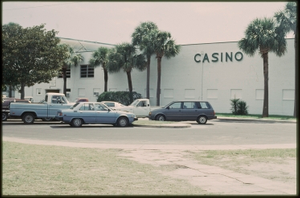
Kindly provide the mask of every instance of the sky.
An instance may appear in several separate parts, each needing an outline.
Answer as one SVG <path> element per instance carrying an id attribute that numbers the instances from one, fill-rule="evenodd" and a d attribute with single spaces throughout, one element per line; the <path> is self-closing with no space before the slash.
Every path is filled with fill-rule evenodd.
<path id="1" fill-rule="evenodd" d="M 24 1 L 15 2 L 11 1 L 2 1 L 2 25 L 11 22 L 17 23 L 24 28 L 45 24 L 45 29 L 48 31 L 53 29 L 58 32 L 57 36 L 60 37 L 114 44 L 119 44 L 125 42 L 131 42 L 131 36 L 135 29 L 140 23 L 150 21 L 155 23 L 160 30 L 170 32 L 177 44 L 189 44 L 238 41 L 244 37 L 247 26 L 256 18 L 273 17 L 276 11 L 277 12 L 285 9 L 286 1 L 262 2 L 205 2 L 201 1 L 179 2 L 146 2 L 142 1 L 138 2 L 126 2 L 86 1 L 82 2 L 78 1 L 71 1 L 67 2 L 59 1 L 40 1 L 36 2 Z M 294 38 L 293 33 L 289 33 L 286 38 Z"/>

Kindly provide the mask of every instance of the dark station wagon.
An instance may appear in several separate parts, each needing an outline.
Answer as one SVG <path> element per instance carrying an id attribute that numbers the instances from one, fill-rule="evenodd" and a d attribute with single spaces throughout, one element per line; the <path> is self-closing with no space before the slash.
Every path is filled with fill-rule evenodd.
<path id="1" fill-rule="evenodd" d="M 149 116 L 148 116 L 150 120 L 169 121 L 196 121 L 200 124 L 206 124 L 207 120 L 216 119 L 217 117 L 213 108 L 208 101 L 174 101 L 161 108 L 153 110 L 154 111 L 149 112 Z"/>

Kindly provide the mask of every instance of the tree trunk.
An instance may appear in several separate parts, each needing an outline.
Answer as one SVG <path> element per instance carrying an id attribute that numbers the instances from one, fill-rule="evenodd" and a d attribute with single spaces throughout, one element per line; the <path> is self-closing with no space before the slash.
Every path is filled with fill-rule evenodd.
<path id="1" fill-rule="evenodd" d="M 267 117 L 269 116 L 268 105 L 269 107 L 268 102 L 269 102 L 268 95 L 268 79 L 269 81 L 268 74 L 268 52 L 264 52 L 263 55 L 263 67 L 264 83 L 264 95 L 263 110 L 262 117 Z"/>
<path id="2" fill-rule="evenodd" d="M 134 102 L 133 101 L 132 90 L 133 89 L 132 86 L 131 71 L 128 71 L 126 72 L 128 81 L 128 85 L 130 96 L 130 103 Z"/>
<path id="3" fill-rule="evenodd" d="M 13 87 L 12 89 L 13 86 L 9 85 L 9 96 L 7 97 L 12 97 L 12 91 Z"/>
<path id="4" fill-rule="evenodd" d="M 21 83 L 21 91 L 20 89 L 21 98 L 19 99 L 24 99 L 25 95 L 25 87 L 24 83 Z"/>
<path id="5" fill-rule="evenodd" d="M 104 92 L 107 92 L 107 90 L 108 84 L 107 86 L 108 82 L 108 72 L 106 68 L 104 67 L 103 66 L 104 72 Z"/>
<path id="6" fill-rule="evenodd" d="M 62 69 L 63 81 L 63 93 L 66 97 L 66 91 L 67 83 L 66 68 L 64 68 Z"/>
<path id="7" fill-rule="evenodd" d="M 146 98 L 150 99 L 150 62 L 151 56 L 147 56 L 147 75 L 146 90 Z"/>
<path id="8" fill-rule="evenodd" d="M 156 106 L 160 106 L 160 101 L 161 87 L 160 89 L 161 83 L 161 57 L 157 57 L 157 83 L 156 98 Z"/>
<path id="9" fill-rule="evenodd" d="M 299 80 L 298 75 L 299 70 L 298 65 L 298 48 L 297 44 L 298 40 L 298 32 L 296 27 L 295 37 L 295 41 L 294 45 L 295 49 L 295 92 L 294 109 L 294 117 L 297 118 L 298 118 L 298 109 L 299 89 L 298 84 Z"/>

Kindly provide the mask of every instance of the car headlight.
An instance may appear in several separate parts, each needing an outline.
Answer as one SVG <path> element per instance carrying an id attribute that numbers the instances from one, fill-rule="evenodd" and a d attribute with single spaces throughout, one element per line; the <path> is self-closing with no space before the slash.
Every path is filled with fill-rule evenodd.
<path id="1" fill-rule="evenodd" d="M 149 112 L 149 116 L 151 116 L 152 112 Z"/>

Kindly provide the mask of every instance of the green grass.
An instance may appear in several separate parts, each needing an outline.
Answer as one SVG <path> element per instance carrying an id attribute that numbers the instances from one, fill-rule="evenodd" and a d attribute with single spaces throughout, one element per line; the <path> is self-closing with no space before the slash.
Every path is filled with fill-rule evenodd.
<path id="1" fill-rule="evenodd" d="M 144 195 L 168 195 L 173 194 L 177 195 L 202 194 L 208 193 L 197 187 L 191 185 L 184 180 L 174 179 L 160 174 L 162 168 L 138 163 L 117 155 L 123 150 L 111 149 L 106 150 L 87 148 L 78 148 L 54 146 L 36 145 L 31 145 L 9 142 L 2 142 L 2 150 L 3 154 L 2 161 L 2 195 Z"/>
<path id="2" fill-rule="evenodd" d="M 269 115 L 269 117 L 262 118 L 262 115 L 255 114 L 241 115 L 234 115 L 230 113 L 216 113 L 216 116 L 221 117 L 228 117 L 241 118 L 245 118 L 262 119 L 270 119 L 287 120 L 296 120 L 296 118 L 292 116 L 273 115 Z"/>

